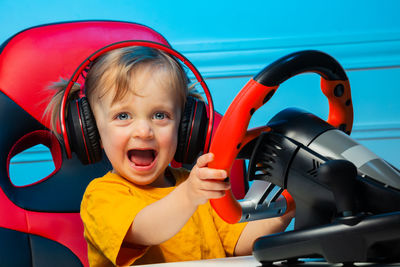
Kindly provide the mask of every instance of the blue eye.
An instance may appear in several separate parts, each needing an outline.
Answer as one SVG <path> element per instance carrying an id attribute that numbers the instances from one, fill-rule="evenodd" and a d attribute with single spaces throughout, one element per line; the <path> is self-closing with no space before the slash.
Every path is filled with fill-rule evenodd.
<path id="1" fill-rule="evenodd" d="M 162 120 L 166 118 L 166 114 L 162 112 L 158 112 L 154 114 L 153 117 L 154 119 L 158 120 Z"/>
<path id="2" fill-rule="evenodd" d="M 126 120 L 130 119 L 130 115 L 126 113 L 122 113 L 118 114 L 116 118 L 119 120 Z"/>

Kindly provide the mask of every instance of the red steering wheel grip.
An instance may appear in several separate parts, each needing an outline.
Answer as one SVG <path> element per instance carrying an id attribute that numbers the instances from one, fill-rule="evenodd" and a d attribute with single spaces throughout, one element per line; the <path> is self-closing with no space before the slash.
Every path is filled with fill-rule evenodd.
<path id="1" fill-rule="evenodd" d="M 290 54 L 277 60 L 265 68 L 254 77 L 254 80 L 266 86 L 274 86 L 279 85 L 288 79 L 298 74 L 308 72 L 318 73 L 321 77 L 321 88 L 329 102 L 329 113 L 327 122 L 350 135 L 353 122 L 353 111 L 350 87 L 347 75 L 342 67 L 334 58 L 327 54 L 320 51 L 312 50 L 307 50 Z"/>
<path id="2" fill-rule="evenodd" d="M 344 70 L 338 62 L 330 56 L 320 51 L 309 50 L 294 53 L 277 60 L 265 68 L 250 80 L 237 95 L 224 115 L 216 132 L 209 151 L 215 154 L 215 160 L 209 164 L 209 167 L 223 169 L 229 173 L 233 163 L 237 155 L 244 144 L 250 139 L 247 130 L 250 120 L 254 112 L 271 98 L 278 88 L 280 84 L 295 75 L 306 72 L 312 72 L 317 73 L 322 77 L 321 88 L 323 92 L 328 99 L 329 105 L 329 110 L 328 123 L 348 133 L 352 130 L 353 112 L 349 82 Z M 232 191 L 228 189 L 224 197 L 210 200 L 212 206 L 220 217 L 229 223 L 238 223 L 243 217 L 241 204 L 233 197 Z M 295 207 L 295 203 L 289 194 L 284 191 L 283 196 L 286 201 L 286 208 L 285 213 L 289 211 Z"/>
<path id="3" fill-rule="evenodd" d="M 235 98 L 229 107 L 226 113 L 223 117 L 215 133 L 214 138 L 211 144 L 210 150 L 215 156 L 213 162 L 209 163 L 209 167 L 222 169 L 226 170 L 229 176 L 233 162 L 241 148 L 245 145 L 243 141 L 247 139 L 247 130 L 251 117 L 256 110 L 269 100 L 278 87 L 278 86 L 271 87 L 265 86 L 251 79 L 244 87 Z M 227 190 L 224 197 L 210 200 L 212 206 L 220 217 L 229 223 L 236 223 L 242 218 L 242 209 L 240 205 L 233 196 L 231 190 Z"/>
<path id="4" fill-rule="evenodd" d="M 324 95 L 328 98 L 329 106 L 329 113 L 327 121 L 328 123 L 337 128 L 350 135 L 352 129 L 353 123 L 353 108 L 352 104 L 351 95 L 350 85 L 348 80 L 339 80 L 332 81 L 321 78 L 321 88 Z"/>

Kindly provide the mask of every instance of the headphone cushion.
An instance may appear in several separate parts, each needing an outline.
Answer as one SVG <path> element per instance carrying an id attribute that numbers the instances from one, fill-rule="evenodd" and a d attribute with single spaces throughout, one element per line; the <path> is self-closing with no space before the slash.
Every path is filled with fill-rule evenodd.
<path id="1" fill-rule="evenodd" d="M 87 98 L 69 101 L 67 113 L 66 129 L 69 143 L 71 147 L 71 151 L 75 152 L 80 161 L 84 164 L 89 164 L 101 160 L 101 151 L 99 137 L 95 123 L 94 117 L 90 109 L 89 103 L 88 104 Z"/>
<path id="2" fill-rule="evenodd" d="M 92 111 L 89 104 L 87 97 L 83 97 L 78 100 L 79 101 L 79 105 L 82 123 L 82 126 L 85 137 L 87 150 L 90 160 L 89 158 L 90 163 L 94 163 L 100 161 L 102 155 L 101 151 L 100 138 L 95 119 Z"/>
<path id="3" fill-rule="evenodd" d="M 205 148 L 205 144 L 207 133 L 207 127 L 208 123 L 207 112 L 206 106 L 204 102 L 200 100 L 196 100 L 195 114 L 194 112 L 188 143 L 187 146 L 187 153 L 185 156 L 184 163 L 190 164 L 194 163 L 197 158 L 199 154 L 203 152 Z"/>
<path id="4" fill-rule="evenodd" d="M 175 161 L 185 164 L 193 164 L 199 154 L 204 148 L 207 126 L 207 116 L 205 104 L 204 102 L 193 97 L 189 96 L 186 101 L 185 107 L 182 116 L 179 128 L 178 137 L 178 141 L 177 150 L 174 157 Z"/>
<path id="5" fill-rule="evenodd" d="M 185 155 L 187 146 L 189 130 L 192 119 L 192 118 L 194 111 L 194 101 L 191 97 L 187 97 L 186 102 L 182 116 L 180 122 L 178 133 L 178 138 L 177 149 L 174 158 L 174 160 L 180 163 L 183 163 L 184 155 Z"/>

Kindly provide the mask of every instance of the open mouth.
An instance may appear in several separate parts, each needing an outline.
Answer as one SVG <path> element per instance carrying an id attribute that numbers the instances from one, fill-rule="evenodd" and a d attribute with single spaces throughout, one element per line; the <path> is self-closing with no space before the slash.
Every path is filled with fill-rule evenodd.
<path id="1" fill-rule="evenodd" d="M 128 151 L 128 156 L 131 162 L 136 166 L 144 167 L 149 166 L 153 163 L 156 157 L 156 151 L 151 149 L 147 149 L 143 150 L 134 149 Z"/>

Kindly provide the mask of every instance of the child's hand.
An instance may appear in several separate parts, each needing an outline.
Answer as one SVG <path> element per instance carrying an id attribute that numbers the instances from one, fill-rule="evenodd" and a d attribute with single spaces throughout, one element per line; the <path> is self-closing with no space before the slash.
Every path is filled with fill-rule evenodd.
<path id="1" fill-rule="evenodd" d="M 224 179 L 227 178 L 227 173 L 225 170 L 208 168 L 207 164 L 213 161 L 214 157 L 213 153 L 208 153 L 199 157 L 196 164 L 193 168 L 188 178 L 185 182 L 186 187 L 189 198 L 196 206 L 205 203 L 209 199 L 214 199 L 219 198 L 225 195 L 225 190 L 230 189 L 230 182 L 224 182 Z"/>

